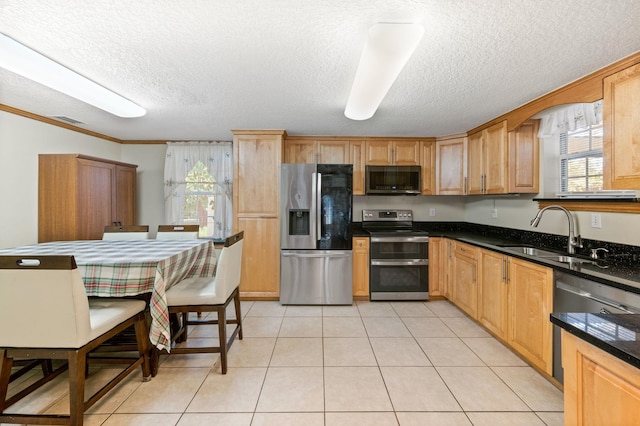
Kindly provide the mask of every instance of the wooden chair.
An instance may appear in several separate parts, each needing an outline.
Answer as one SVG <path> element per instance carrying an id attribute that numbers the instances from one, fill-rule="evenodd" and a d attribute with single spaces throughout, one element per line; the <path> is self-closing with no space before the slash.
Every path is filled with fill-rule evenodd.
<path id="1" fill-rule="evenodd" d="M 126 226 L 116 225 L 114 226 L 105 226 L 102 240 L 132 240 L 149 239 L 149 225 L 138 225 Z"/>
<path id="2" fill-rule="evenodd" d="M 185 354 L 192 353 L 220 353 L 222 374 L 227 374 L 227 353 L 237 335 L 239 339 L 243 340 L 239 290 L 242 257 L 243 231 L 226 239 L 224 246 L 218 259 L 215 277 L 197 278 L 188 278 L 168 289 L 166 295 L 170 314 L 178 314 L 180 322 L 180 327 L 172 333 L 172 344 L 176 342 L 184 342 L 182 346 L 172 347 L 171 353 Z M 219 345 L 211 347 L 188 347 L 187 340 L 188 326 L 193 324 L 217 324 L 219 333 Z M 189 312 L 216 312 L 217 316 L 216 320 L 189 320 L 188 316 Z M 235 310 L 235 319 L 227 319 L 226 312 L 227 307 L 233 299 Z M 227 339 L 226 324 L 235 324 L 236 326 Z"/>
<path id="3" fill-rule="evenodd" d="M 0 423 L 57 424 L 83 425 L 83 413 L 115 386 L 141 365 L 144 380 L 150 377 L 150 369 L 148 353 L 148 332 L 145 319 L 146 302 L 139 300 L 102 298 L 89 299 L 73 256 L 0 256 Z M 125 369 L 85 401 L 85 379 L 88 354 L 104 342 L 129 327 L 135 327 L 138 353 L 134 358 L 109 358 L 104 362 L 125 364 Z M 69 373 L 69 415 L 6 413 L 7 408 L 68 369 Z M 48 374 L 11 396 L 8 390 L 14 358 L 23 359 L 55 359 L 68 361 Z"/>
<path id="4" fill-rule="evenodd" d="M 168 240 L 191 239 L 197 239 L 199 235 L 199 225 L 159 225 L 158 230 L 156 235 L 156 239 L 161 240 Z"/>

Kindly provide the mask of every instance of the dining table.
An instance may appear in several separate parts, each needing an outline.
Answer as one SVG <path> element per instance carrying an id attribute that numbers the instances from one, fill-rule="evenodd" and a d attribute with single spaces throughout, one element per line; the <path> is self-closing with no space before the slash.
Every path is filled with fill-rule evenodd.
<path id="1" fill-rule="evenodd" d="M 159 350 L 171 350 L 170 317 L 165 291 L 185 278 L 214 276 L 217 258 L 213 241 L 208 239 L 180 240 L 147 240 L 85 240 L 48 242 L 0 250 L 1 255 L 73 255 L 84 283 L 88 297 L 112 297 L 147 296 L 149 301 L 150 322 L 149 327 L 149 338 L 152 345 Z"/>

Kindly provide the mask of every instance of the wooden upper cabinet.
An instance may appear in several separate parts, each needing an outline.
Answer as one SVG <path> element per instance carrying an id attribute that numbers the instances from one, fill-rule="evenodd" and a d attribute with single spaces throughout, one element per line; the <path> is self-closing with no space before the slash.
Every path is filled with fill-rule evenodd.
<path id="1" fill-rule="evenodd" d="M 604 169 L 604 184 L 607 189 L 640 189 L 640 65 L 635 65 L 604 78 L 603 123 L 604 136 L 603 143 Z"/>
<path id="2" fill-rule="evenodd" d="M 435 177 L 436 167 L 436 145 L 435 141 L 423 141 L 420 146 L 421 152 L 420 160 L 422 185 L 422 195 L 435 195 L 436 193 Z"/>
<path id="3" fill-rule="evenodd" d="M 117 221 L 124 225 L 136 225 L 136 165 L 129 164 L 76 154 L 44 154 L 39 156 L 38 215 L 38 242 L 73 240 L 101 239 L 105 227 Z"/>
<path id="4" fill-rule="evenodd" d="M 441 195 L 465 195 L 465 181 L 467 142 L 467 138 L 462 136 L 443 140 L 436 141 L 436 194 Z"/>
<path id="5" fill-rule="evenodd" d="M 280 167 L 282 162 L 283 138 L 281 132 L 270 134 L 239 133 L 242 131 L 234 131 L 234 159 L 235 163 L 234 174 L 233 196 L 234 216 L 252 215 L 262 217 L 279 217 Z"/>
<path id="6" fill-rule="evenodd" d="M 420 165 L 420 141 L 416 140 L 408 141 L 380 140 L 367 140 L 366 145 L 366 165 Z"/>
<path id="7" fill-rule="evenodd" d="M 499 194 L 508 192 L 508 153 L 507 122 L 506 120 L 468 136 L 467 173 L 467 194 Z"/>
<path id="8" fill-rule="evenodd" d="M 289 163 L 308 163 L 331 164 L 350 164 L 349 154 L 350 150 L 349 140 L 320 140 L 298 139 L 287 139 L 285 143 L 284 154 L 284 162 Z"/>
<path id="9" fill-rule="evenodd" d="M 468 135 L 467 150 L 467 194 L 483 194 L 483 183 L 484 179 L 483 174 L 484 142 L 483 144 L 485 131 L 481 131 Z"/>
<path id="10" fill-rule="evenodd" d="M 539 124 L 539 120 L 527 120 L 520 126 L 508 134 L 509 146 L 509 193 L 538 193 L 539 191 L 540 146 L 538 136 Z"/>
<path id="11" fill-rule="evenodd" d="M 352 141 L 349 143 L 350 155 L 350 161 L 353 166 L 353 195 L 365 195 L 365 172 L 366 142 L 362 140 L 363 141 Z"/>

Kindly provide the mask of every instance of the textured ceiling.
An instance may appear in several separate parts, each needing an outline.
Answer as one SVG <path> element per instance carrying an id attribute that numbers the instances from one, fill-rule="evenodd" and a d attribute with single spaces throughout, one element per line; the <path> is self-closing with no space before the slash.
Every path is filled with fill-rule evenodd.
<path id="1" fill-rule="evenodd" d="M 0 5 L 0 32 L 5 34 L 145 107 L 149 113 L 141 118 L 119 118 L 0 69 L 0 103 L 45 116 L 66 116 L 84 123 L 78 126 L 121 139 L 231 139 L 230 128 L 285 129 L 292 135 L 353 135 L 440 136 L 467 131 L 531 100 L 640 50 L 640 5 L 637 0 L 327 0 L 179 0 L 1 0 Z M 372 119 L 359 122 L 345 118 L 343 113 L 368 27 L 377 22 L 421 22 L 425 28 L 424 39 Z"/>

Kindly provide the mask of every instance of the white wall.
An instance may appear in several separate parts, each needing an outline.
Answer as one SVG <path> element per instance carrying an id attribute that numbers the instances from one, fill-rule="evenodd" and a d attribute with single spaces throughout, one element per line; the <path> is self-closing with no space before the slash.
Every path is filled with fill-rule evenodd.
<path id="1" fill-rule="evenodd" d="M 38 230 L 38 154 L 61 153 L 79 153 L 114 160 L 120 160 L 120 144 L 78 133 L 6 112 L 0 111 L 0 192 L 2 199 L 0 210 L 0 248 L 36 243 Z"/>
<path id="2" fill-rule="evenodd" d="M 137 164 L 138 224 L 149 224 L 153 235 L 159 224 L 164 223 L 164 207 L 163 184 L 164 160 L 166 145 L 122 145 L 9 113 L 0 111 L 0 192 L 2 199 L 0 210 L 0 248 L 4 248 L 37 243 L 38 237 L 38 154 L 78 153 L 118 161 Z"/>
<path id="3" fill-rule="evenodd" d="M 154 238 L 158 225 L 165 224 L 164 203 L 164 168 L 166 149 L 166 144 L 160 145 L 122 145 L 121 149 L 122 155 L 122 161 L 138 165 L 137 174 L 137 208 L 138 224 L 150 226 L 150 237 Z"/>
<path id="4" fill-rule="evenodd" d="M 464 221 L 464 212 L 465 206 L 463 197 L 453 196 L 402 196 L 354 196 L 353 216 L 353 220 L 357 222 L 362 221 L 362 209 L 412 209 L 415 221 L 445 221 L 449 222 Z M 435 209 L 435 216 L 430 216 L 430 209 Z"/>

